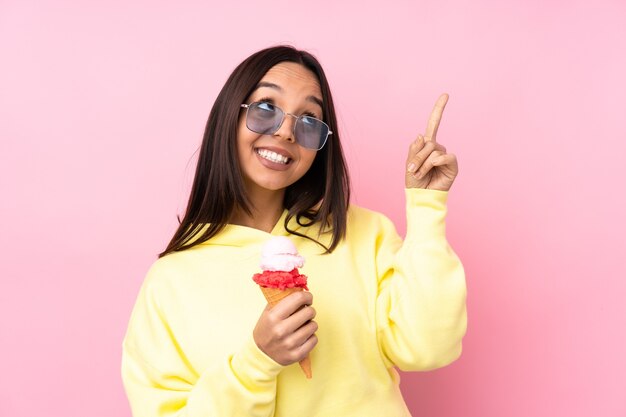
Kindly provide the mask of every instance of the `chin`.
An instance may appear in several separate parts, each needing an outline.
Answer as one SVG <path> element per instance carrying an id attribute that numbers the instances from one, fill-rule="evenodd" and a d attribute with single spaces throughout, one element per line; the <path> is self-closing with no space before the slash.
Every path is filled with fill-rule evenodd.
<path id="1" fill-rule="evenodd" d="M 256 186 L 270 191 L 280 191 L 286 189 L 289 185 L 293 184 L 291 182 L 289 183 L 284 183 L 264 182 L 255 183 Z"/>
<path id="2" fill-rule="evenodd" d="M 247 189 L 256 189 L 268 191 L 280 191 L 285 189 L 294 182 L 290 181 L 278 181 L 266 178 L 257 178 L 255 179 L 249 178 L 245 181 Z"/>

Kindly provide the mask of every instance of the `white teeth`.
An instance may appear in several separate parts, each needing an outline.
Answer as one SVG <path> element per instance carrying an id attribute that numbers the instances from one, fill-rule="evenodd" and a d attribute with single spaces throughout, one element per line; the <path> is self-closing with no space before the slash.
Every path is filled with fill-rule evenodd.
<path id="1" fill-rule="evenodd" d="M 281 155 L 275 152 L 264 149 L 258 149 L 257 152 L 259 155 L 266 159 L 276 163 L 286 164 L 289 160 L 289 158 Z"/>

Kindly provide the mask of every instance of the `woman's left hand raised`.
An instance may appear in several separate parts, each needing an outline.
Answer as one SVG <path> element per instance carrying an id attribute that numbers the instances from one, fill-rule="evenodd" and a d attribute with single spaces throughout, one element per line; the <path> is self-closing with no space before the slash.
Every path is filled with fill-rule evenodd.
<path id="1" fill-rule="evenodd" d="M 445 191 L 449 191 L 458 173 L 458 163 L 455 155 L 447 153 L 444 146 L 436 142 L 436 135 L 445 106 L 448 100 L 448 94 L 442 94 L 437 101 L 429 119 L 425 135 L 421 135 L 410 145 L 406 168 L 405 184 L 406 188 L 419 188 Z"/>

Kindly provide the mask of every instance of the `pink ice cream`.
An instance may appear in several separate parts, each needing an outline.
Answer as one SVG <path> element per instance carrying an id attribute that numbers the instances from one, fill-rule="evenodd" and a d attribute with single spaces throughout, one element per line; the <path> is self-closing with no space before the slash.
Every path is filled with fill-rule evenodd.
<path id="1" fill-rule="evenodd" d="M 255 282 L 263 287 L 276 288 L 283 290 L 287 288 L 301 287 L 307 290 L 307 277 L 299 273 L 297 268 L 304 266 L 304 258 L 298 254 L 296 247 L 290 239 L 284 236 L 277 236 L 269 240 L 263 247 L 260 266 L 264 273 L 254 274 L 253 279 Z"/>
<path id="2" fill-rule="evenodd" d="M 295 268 L 301 268 L 304 264 L 305 259 L 299 255 L 295 246 L 289 238 L 284 236 L 276 236 L 267 241 L 263 247 L 260 266 L 263 271 L 283 271 L 287 272 L 292 270 Z"/>

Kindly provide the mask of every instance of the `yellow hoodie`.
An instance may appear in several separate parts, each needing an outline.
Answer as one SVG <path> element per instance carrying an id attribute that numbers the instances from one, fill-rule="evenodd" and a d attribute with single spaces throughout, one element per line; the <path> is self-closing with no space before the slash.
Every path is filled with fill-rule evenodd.
<path id="1" fill-rule="evenodd" d="M 159 259 L 150 268 L 137 299 L 123 344 L 122 376 L 134 417 L 208 417 L 223 416 L 282 417 L 327 416 L 390 417 L 410 415 L 402 398 L 396 367 L 404 371 L 425 371 L 445 366 L 460 357 L 462 339 L 466 330 L 466 288 L 463 266 L 445 239 L 446 191 L 407 189 L 407 234 L 403 243 L 390 220 L 381 214 L 351 205 L 348 214 L 347 238 L 329 255 L 321 255 L 321 247 L 306 239 L 289 235 L 306 261 L 300 272 L 308 276 L 308 286 L 314 297 L 318 343 L 311 353 L 313 379 L 306 379 L 297 363 L 287 366 L 280 365 L 263 353 L 253 341 L 252 331 L 266 303 L 260 289 L 252 280 L 252 275 L 258 271 L 262 245 L 273 235 L 288 235 L 283 226 L 286 210 L 271 233 L 231 224 L 210 241 Z M 310 228 L 298 227 L 295 221 L 290 226 L 313 237 L 317 236 L 317 225 Z"/>

